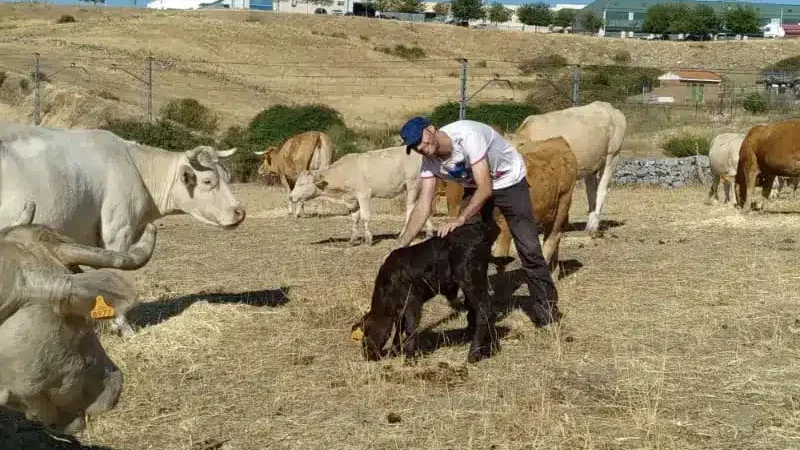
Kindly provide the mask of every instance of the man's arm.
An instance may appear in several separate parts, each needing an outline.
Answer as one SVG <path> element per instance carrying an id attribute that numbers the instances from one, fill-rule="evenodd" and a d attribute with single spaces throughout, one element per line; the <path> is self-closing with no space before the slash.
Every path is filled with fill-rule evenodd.
<path id="1" fill-rule="evenodd" d="M 436 178 L 433 176 L 429 177 L 425 177 L 421 179 L 421 191 L 410 216 L 404 234 L 398 238 L 398 247 L 406 247 L 414 238 L 419 232 L 430 214 L 433 200 L 434 200 L 436 185 Z"/>
<path id="2" fill-rule="evenodd" d="M 479 214 L 484 204 L 491 196 L 493 191 L 492 182 L 489 172 L 488 164 L 485 157 L 476 164 L 472 166 L 472 171 L 477 187 L 476 191 L 466 206 L 460 214 L 459 218 L 463 224 L 476 214 Z"/>

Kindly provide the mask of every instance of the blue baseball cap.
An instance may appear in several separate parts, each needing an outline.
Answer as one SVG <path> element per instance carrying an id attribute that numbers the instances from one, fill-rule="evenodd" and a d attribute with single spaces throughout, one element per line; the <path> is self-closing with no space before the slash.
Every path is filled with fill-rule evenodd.
<path id="1" fill-rule="evenodd" d="M 402 139 L 403 143 L 406 147 L 406 153 L 410 155 L 411 148 L 417 145 L 421 142 L 423 131 L 427 126 L 431 125 L 430 121 L 424 117 L 418 116 L 410 119 L 404 124 L 400 130 L 400 135 Z"/>

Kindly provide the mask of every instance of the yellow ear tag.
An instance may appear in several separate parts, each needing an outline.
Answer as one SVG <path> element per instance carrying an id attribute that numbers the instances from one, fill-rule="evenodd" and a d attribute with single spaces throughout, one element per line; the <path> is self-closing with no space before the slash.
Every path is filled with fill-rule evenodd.
<path id="1" fill-rule="evenodd" d="M 359 342 L 362 341 L 363 337 L 363 331 L 359 328 L 357 329 L 352 331 L 351 336 L 351 340 L 355 342 Z"/>
<path id="2" fill-rule="evenodd" d="M 110 318 L 114 317 L 115 313 L 113 308 L 106 303 L 103 297 L 98 295 L 95 300 L 95 305 L 90 314 L 92 318 L 97 319 L 103 319 Z"/>

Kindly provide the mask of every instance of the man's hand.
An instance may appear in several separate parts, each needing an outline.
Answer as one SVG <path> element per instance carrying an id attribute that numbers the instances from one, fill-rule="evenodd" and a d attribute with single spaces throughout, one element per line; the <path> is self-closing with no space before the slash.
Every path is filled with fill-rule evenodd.
<path id="1" fill-rule="evenodd" d="M 459 226 L 463 225 L 466 221 L 460 216 L 455 219 L 440 227 L 438 231 L 438 237 L 445 237 L 449 233 Z"/>

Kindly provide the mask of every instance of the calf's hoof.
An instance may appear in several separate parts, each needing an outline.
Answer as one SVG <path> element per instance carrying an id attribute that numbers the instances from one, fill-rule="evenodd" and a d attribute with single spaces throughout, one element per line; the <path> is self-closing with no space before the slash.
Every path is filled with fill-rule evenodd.
<path id="1" fill-rule="evenodd" d="M 485 344 L 479 347 L 472 346 L 468 354 L 467 363 L 476 363 L 482 360 L 490 358 L 496 351 L 491 344 Z"/>

